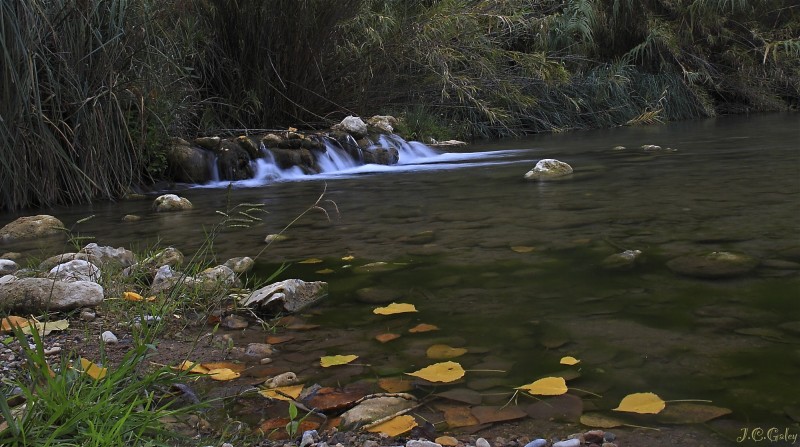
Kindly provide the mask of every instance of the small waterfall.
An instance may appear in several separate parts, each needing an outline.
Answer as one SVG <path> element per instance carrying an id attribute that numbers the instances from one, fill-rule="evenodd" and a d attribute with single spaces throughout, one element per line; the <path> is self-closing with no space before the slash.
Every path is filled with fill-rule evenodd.
<path id="1" fill-rule="evenodd" d="M 335 145 L 330 141 L 326 139 L 325 142 L 326 151 L 317 158 L 317 162 L 321 173 L 331 173 L 340 171 L 358 166 L 363 163 L 359 160 L 355 159 L 343 149 Z M 360 147 L 359 149 L 358 154 L 361 155 Z M 358 147 L 354 140 L 355 147 Z"/>
<path id="2" fill-rule="evenodd" d="M 220 183 L 220 176 L 218 162 L 218 156 L 213 154 L 213 157 L 208 157 L 209 163 L 208 169 L 211 174 L 211 178 L 210 183 Z"/>
<path id="3" fill-rule="evenodd" d="M 439 155 L 439 152 L 428 146 L 422 143 L 414 141 L 409 142 L 396 135 L 381 135 L 379 138 L 379 146 L 397 148 L 399 153 L 399 164 L 405 164 L 414 163 L 422 159 L 431 158 Z"/>

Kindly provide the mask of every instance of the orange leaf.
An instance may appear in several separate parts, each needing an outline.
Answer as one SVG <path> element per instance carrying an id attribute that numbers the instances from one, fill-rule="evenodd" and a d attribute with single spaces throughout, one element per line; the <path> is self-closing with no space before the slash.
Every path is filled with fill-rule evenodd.
<path id="1" fill-rule="evenodd" d="M 400 336 L 399 334 L 389 333 L 383 333 L 385 334 L 380 334 L 375 336 L 375 339 L 380 342 L 383 343 L 399 338 Z"/>
<path id="2" fill-rule="evenodd" d="M 303 383 L 298 385 L 293 385 L 260 390 L 258 393 L 265 397 L 278 400 L 290 401 L 298 398 L 304 387 Z"/>
<path id="3" fill-rule="evenodd" d="M 286 342 L 294 339 L 294 336 L 290 336 L 286 335 L 288 336 L 267 336 L 266 341 L 266 343 L 271 344 L 278 344 Z"/>
<path id="4" fill-rule="evenodd" d="M 420 333 L 439 330 L 437 326 L 429 324 L 421 323 L 416 326 L 412 328 L 409 329 L 408 332 L 413 333 Z"/>
<path id="5" fill-rule="evenodd" d="M 5 332 L 13 330 L 13 327 L 17 327 L 22 328 L 29 326 L 31 323 L 25 318 L 17 316 L 8 316 L 7 318 L 3 318 L 0 322 L 0 330 Z"/>
<path id="6" fill-rule="evenodd" d="M 208 370 L 209 371 L 217 369 L 228 369 L 235 372 L 240 373 L 246 369 L 246 365 L 242 363 L 226 362 L 213 362 L 203 363 L 199 366 Z"/>
<path id="7" fill-rule="evenodd" d="M 96 380 L 99 380 L 105 377 L 107 373 L 107 368 L 99 366 L 86 359 L 82 358 L 81 357 L 80 362 L 84 373 Z"/>
<path id="8" fill-rule="evenodd" d="M 123 295 L 123 299 L 129 301 L 143 301 L 144 299 L 141 295 L 135 292 L 124 292 Z"/>
<path id="9" fill-rule="evenodd" d="M 179 366 L 175 367 L 175 369 L 186 371 L 190 373 L 203 374 L 208 374 L 209 370 L 201 365 L 200 363 L 188 360 L 184 360 Z"/>

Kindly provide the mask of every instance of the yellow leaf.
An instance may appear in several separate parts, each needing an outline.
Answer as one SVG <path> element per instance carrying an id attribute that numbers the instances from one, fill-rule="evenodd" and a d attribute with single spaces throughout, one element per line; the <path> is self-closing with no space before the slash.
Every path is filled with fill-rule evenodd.
<path id="1" fill-rule="evenodd" d="M 69 324 L 68 320 L 58 320 L 54 321 L 43 322 L 35 321 L 33 325 L 39 333 L 41 335 L 47 335 L 54 331 L 58 331 L 65 330 L 69 328 Z M 29 334 L 32 328 L 32 327 L 28 326 L 22 331 Z"/>
<path id="2" fill-rule="evenodd" d="M 399 334 L 389 333 L 383 333 L 385 334 L 380 334 L 375 336 L 375 339 L 380 342 L 383 343 L 399 338 L 400 336 Z"/>
<path id="3" fill-rule="evenodd" d="M 516 252 L 519 253 L 529 253 L 534 251 L 536 247 L 526 246 L 512 246 L 511 249 Z"/>
<path id="4" fill-rule="evenodd" d="M 620 403 L 618 407 L 613 410 L 618 411 L 631 412 L 641 414 L 657 414 L 665 408 L 666 404 L 658 395 L 650 392 L 643 393 L 636 393 L 625 396 Z"/>
<path id="5" fill-rule="evenodd" d="M 443 344 L 436 344 L 429 347 L 426 352 L 427 357 L 431 359 L 449 359 L 458 357 L 466 353 L 468 349 L 462 348 L 456 348 Z"/>
<path id="6" fill-rule="evenodd" d="M 305 385 L 300 384 L 298 385 L 293 385 L 260 390 L 259 393 L 263 396 L 272 399 L 288 401 L 295 400 L 299 397 Z"/>
<path id="7" fill-rule="evenodd" d="M 322 263 L 323 261 L 322 259 L 314 258 L 310 258 L 297 262 L 300 264 L 313 264 Z"/>
<path id="8" fill-rule="evenodd" d="M 315 273 L 322 274 L 330 274 L 335 272 L 335 270 L 328 268 L 324 269 L 322 269 L 315 272 Z"/>
<path id="9" fill-rule="evenodd" d="M 412 328 L 409 329 L 408 332 L 413 333 L 420 333 L 439 330 L 437 326 L 429 324 L 421 323 L 416 326 Z"/>
<path id="10" fill-rule="evenodd" d="M 359 357 L 356 355 L 335 355 L 333 356 L 324 356 L 320 358 L 320 364 L 322 367 L 326 367 L 342 365 L 347 364 L 353 361 Z"/>
<path id="11" fill-rule="evenodd" d="M 3 318 L 0 322 L 0 330 L 5 332 L 12 331 L 14 326 L 22 328 L 29 326 L 31 323 L 25 318 L 17 316 L 8 316 L 7 318 Z"/>
<path id="12" fill-rule="evenodd" d="M 565 356 L 560 360 L 560 364 L 567 365 L 575 365 L 581 362 L 577 359 L 575 357 L 569 356 Z"/>
<path id="13" fill-rule="evenodd" d="M 84 358 L 80 358 L 80 361 L 83 372 L 91 377 L 96 380 L 99 380 L 105 377 L 107 373 L 107 368 L 99 366 Z"/>
<path id="14" fill-rule="evenodd" d="M 211 379 L 219 381 L 227 381 L 235 379 L 240 377 L 240 373 L 239 373 L 227 368 L 219 368 L 215 369 L 209 370 L 207 374 Z"/>
<path id="15" fill-rule="evenodd" d="M 373 310 L 373 314 L 384 315 L 389 315 L 402 313 L 417 312 L 416 308 L 413 304 L 403 303 L 392 303 L 385 307 L 380 307 Z"/>
<path id="16" fill-rule="evenodd" d="M 129 301 L 143 301 L 144 299 L 141 295 L 135 292 L 124 292 L 123 295 L 123 299 Z"/>
<path id="17" fill-rule="evenodd" d="M 351 261 L 355 259 L 355 257 L 351 255 L 349 255 L 341 258 L 341 260 L 346 261 Z"/>
<path id="18" fill-rule="evenodd" d="M 203 363 L 199 366 L 209 371 L 217 369 L 229 369 L 235 372 L 240 373 L 246 369 L 246 365 L 243 363 L 226 362 L 207 362 Z"/>
<path id="19" fill-rule="evenodd" d="M 451 436 L 440 436 L 435 439 L 434 442 L 443 446 L 448 447 L 456 447 L 458 444 L 458 440 L 455 438 Z"/>
<path id="20" fill-rule="evenodd" d="M 531 394 L 540 395 L 553 396 L 565 394 L 568 390 L 564 378 L 560 377 L 547 377 L 535 381 L 529 384 L 518 387 L 515 389 L 524 390 Z"/>
<path id="21" fill-rule="evenodd" d="M 184 360 L 176 369 L 184 371 L 188 371 L 189 373 L 204 374 L 208 374 L 210 369 L 205 368 L 199 363 L 188 360 Z"/>
<path id="22" fill-rule="evenodd" d="M 368 428 L 367 431 L 374 433 L 384 433 L 391 437 L 397 436 L 406 432 L 417 426 L 417 424 L 413 416 L 407 415 L 402 415 L 382 423 Z"/>
<path id="23" fill-rule="evenodd" d="M 418 377 L 431 382 L 439 382 L 448 383 L 459 379 L 464 376 L 465 372 L 461 365 L 458 363 L 449 361 L 435 364 L 411 373 L 405 373 L 408 375 Z"/>

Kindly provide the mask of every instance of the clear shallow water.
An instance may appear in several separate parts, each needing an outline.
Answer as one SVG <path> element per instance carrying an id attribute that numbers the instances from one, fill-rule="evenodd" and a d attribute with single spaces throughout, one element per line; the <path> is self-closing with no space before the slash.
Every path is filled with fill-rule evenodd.
<path id="1" fill-rule="evenodd" d="M 653 391 L 666 399 L 707 399 L 734 410 L 731 418 L 746 424 L 791 425 L 790 413 L 800 407 L 800 271 L 767 266 L 800 261 L 800 114 L 721 118 L 710 120 L 543 136 L 475 145 L 456 153 L 420 157 L 396 167 L 354 167 L 316 177 L 291 176 L 270 184 L 251 182 L 232 188 L 195 188 L 179 192 L 194 202 L 195 210 L 177 214 L 154 214 L 150 200 L 46 210 L 69 224 L 91 214 L 97 217 L 76 227 L 79 233 L 96 236 L 100 244 L 146 247 L 158 241 L 189 252 L 203 241 L 203 229 L 219 221 L 216 211 L 241 202 L 264 203 L 269 212 L 258 226 L 225 231 L 215 244 L 220 259 L 258 253 L 265 235 L 277 232 L 315 201 L 326 187 L 324 206 L 332 220 L 312 210 L 285 233 L 291 238 L 272 245 L 262 256 L 258 271 L 267 274 L 282 262 L 315 257 L 325 261 L 318 264 L 293 264 L 283 276 L 329 281 L 332 294 L 309 321 L 322 325 L 311 345 L 324 354 L 357 354 L 373 367 L 361 371 L 366 377 L 414 370 L 434 362 L 425 358 L 424 349 L 437 341 L 470 348 L 470 353 L 458 359 L 467 369 L 504 369 L 507 374 L 467 373 L 467 385 L 488 392 L 505 390 L 566 369 L 557 362 L 563 354 L 578 357 L 581 376 L 568 384 L 604 396 L 592 402 L 600 409 L 613 408 L 626 393 Z M 751 275 L 736 279 L 712 281 L 680 277 L 664 267 L 667 260 L 685 254 L 720 250 L 742 252 L 768 262 Z M 420 310 L 417 314 L 389 318 L 374 316 L 371 305 L 358 302 L 356 291 L 366 287 L 388 289 Z M 559 158 L 576 168 L 570 180 L 531 184 L 521 178 L 540 158 Z M 602 259 L 622 248 L 643 250 L 647 263 L 630 272 L 609 272 L 599 267 Z M 403 337 L 385 345 L 371 339 L 380 332 L 402 332 L 420 321 L 442 327 L 440 332 Z M 52 252 L 52 241 L 35 248 L 5 244 L 0 251 L 21 250 L 40 257 Z M 388 262 L 391 271 L 360 272 L 356 267 L 375 261 Z M 636 149 L 645 143 L 678 149 L 675 153 L 653 154 Z M 133 224 L 119 222 L 124 214 L 141 214 L 143 220 Z M 311 367 L 305 374 L 334 374 Z M 526 254 L 511 249 L 518 246 L 534 247 Z M 611 151 L 617 144 L 630 148 L 625 151 Z M 16 217 L 3 215 L 0 225 Z"/>

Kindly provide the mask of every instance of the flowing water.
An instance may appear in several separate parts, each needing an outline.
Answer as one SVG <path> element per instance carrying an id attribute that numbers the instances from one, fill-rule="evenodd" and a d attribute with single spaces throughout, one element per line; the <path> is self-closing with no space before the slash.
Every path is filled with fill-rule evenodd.
<path id="1" fill-rule="evenodd" d="M 201 244 L 205 230 L 221 219 L 216 212 L 242 202 L 263 203 L 269 212 L 257 226 L 226 230 L 214 244 L 220 258 L 255 254 L 264 247 L 264 236 L 281 230 L 325 191 L 322 205 L 329 215 L 314 209 L 285 231 L 289 239 L 272 244 L 261 257 L 256 272 L 266 275 L 286 261 L 293 263 L 282 276 L 330 282 L 330 296 L 307 320 L 322 327 L 308 333 L 317 354 L 357 354 L 369 367 L 357 371 L 368 377 L 414 371 L 435 361 L 425 358 L 425 349 L 435 342 L 466 347 L 470 352 L 457 359 L 469 370 L 498 369 L 506 373 L 467 372 L 466 386 L 488 393 L 501 392 L 571 368 L 581 373 L 568 384 L 604 397 L 591 399 L 598 409 L 612 409 L 626 393 L 650 391 L 669 399 L 707 399 L 734 412 L 729 418 L 740 425 L 790 426 L 800 413 L 800 236 L 800 114 L 776 114 L 560 134 L 482 143 L 451 153 L 431 152 L 421 144 L 403 148 L 400 166 L 358 166 L 333 151 L 322 175 L 311 177 L 279 170 L 265 161 L 258 166 L 259 177 L 228 189 L 218 183 L 179 191 L 195 204 L 192 212 L 153 214 L 151 200 L 47 210 L 69 225 L 88 214 L 97 217 L 76 227 L 77 232 L 95 236 L 101 244 L 145 247 L 157 242 L 189 252 Z M 704 280 L 675 275 L 664 264 L 675 256 L 714 251 L 740 252 L 759 258 L 763 264 L 751 274 L 732 279 Z M 557 158 L 572 165 L 576 172 L 569 179 L 544 183 L 525 182 L 522 175 L 541 158 Z M 382 318 L 371 313 L 375 305 L 363 303 L 371 289 L 417 306 L 418 314 Z M 645 263 L 629 272 L 602 269 L 602 259 L 625 248 L 642 250 Z M 420 322 L 438 325 L 439 332 L 410 335 L 404 331 Z M 674 148 L 676 152 L 646 153 L 637 148 L 645 143 Z M 406 334 L 384 345 L 371 338 L 384 331 Z M 558 365 L 565 354 L 582 360 L 575 368 Z M 125 213 L 144 216 L 138 223 L 120 223 Z M 26 252 L 39 256 L 50 249 L 39 247 Z M 323 260 L 315 265 L 297 262 L 311 257 Z M 0 251 L 27 248 L 7 244 Z M 16 217 L 4 215 L 0 225 Z M 612 151 L 619 144 L 629 149 Z"/>

